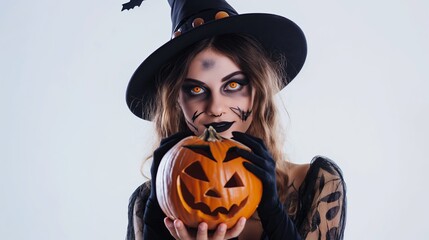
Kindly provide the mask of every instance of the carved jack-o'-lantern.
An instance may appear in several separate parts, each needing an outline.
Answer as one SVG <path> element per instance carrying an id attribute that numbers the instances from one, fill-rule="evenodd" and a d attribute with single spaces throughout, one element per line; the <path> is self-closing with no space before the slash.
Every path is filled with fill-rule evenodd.
<path id="1" fill-rule="evenodd" d="M 210 126 L 201 137 L 192 136 L 185 138 L 168 151 L 162 159 L 158 170 L 156 182 L 158 202 L 161 208 L 168 217 L 182 220 L 188 227 L 197 227 L 200 222 L 207 222 L 209 229 L 215 229 L 219 223 L 226 223 L 228 228 L 232 228 L 241 216 L 248 218 L 255 212 L 262 195 L 262 185 L 259 179 L 246 169 L 242 164 L 245 159 L 237 155 L 232 147 L 237 147 L 251 151 L 247 147 L 236 141 L 222 138 Z"/>

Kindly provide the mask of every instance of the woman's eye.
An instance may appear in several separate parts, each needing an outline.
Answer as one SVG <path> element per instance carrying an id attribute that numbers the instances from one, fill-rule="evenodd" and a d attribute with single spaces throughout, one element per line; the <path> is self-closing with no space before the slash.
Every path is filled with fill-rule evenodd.
<path id="1" fill-rule="evenodd" d="M 231 82 L 229 82 L 226 86 L 226 90 L 236 90 L 240 89 L 241 86 L 242 85 L 237 82 L 233 81 Z"/>
<path id="2" fill-rule="evenodd" d="M 200 87 L 196 86 L 194 87 L 190 89 L 192 90 L 190 90 L 193 95 L 196 95 L 204 93 L 204 89 Z"/>

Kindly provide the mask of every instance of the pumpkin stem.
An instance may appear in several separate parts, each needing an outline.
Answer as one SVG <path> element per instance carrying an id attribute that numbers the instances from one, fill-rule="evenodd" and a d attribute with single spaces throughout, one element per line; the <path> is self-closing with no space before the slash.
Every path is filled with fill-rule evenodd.
<path id="1" fill-rule="evenodd" d="M 212 126 L 209 126 L 209 128 L 205 129 L 203 133 L 200 137 L 202 140 L 210 142 L 221 141 L 222 139 L 222 138 L 216 131 Z"/>

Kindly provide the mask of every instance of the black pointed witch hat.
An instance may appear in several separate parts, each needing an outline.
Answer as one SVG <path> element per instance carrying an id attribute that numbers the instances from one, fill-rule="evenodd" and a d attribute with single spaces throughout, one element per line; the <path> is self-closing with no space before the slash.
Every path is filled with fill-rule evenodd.
<path id="1" fill-rule="evenodd" d="M 172 33 L 172 39 L 167 42 L 146 58 L 137 69 L 131 78 L 126 93 L 126 100 L 129 108 L 136 116 L 150 121 L 152 117 L 146 104 L 154 102 L 156 93 L 155 78 L 161 66 L 178 54 L 186 48 L 203 39 L 222 34 L 233 33 L 241 33 L 250 35 L 257 39 L 267 51 L 286 58 L 284 85 L 285 87 L 298 73 L 304 64 L 307 52 L 306 39 L 301 29 L 292 21 L 284 17 L 272 14 L 262 13 L 238 14 L 235 9 L 224 0 L 168 0 L 171 7 Z"/>

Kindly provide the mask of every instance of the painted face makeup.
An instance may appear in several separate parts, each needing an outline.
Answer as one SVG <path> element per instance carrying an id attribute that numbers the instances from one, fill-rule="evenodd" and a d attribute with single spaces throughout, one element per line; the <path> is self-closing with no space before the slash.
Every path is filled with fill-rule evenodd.
<path id="1" fill-rule="evenodd" d="M 247 121 L 247 119 L 250 115 L 252 112 L 251 110 L 245 111 L 244 111 L 238 107 L 231 107 L 230 109 L 241 118 L 242 121 Z"/>
<path id="2" fill-rule="evenodd" d="M 202 61 L 202 66 L 203 68 L 208 70 L 209 69 L 213 67 L 215 63 L 215 61 L 211 59 L 206 59 Z"/>
<path id="3" fill-rule="evenodd" d="M 186 77 L 180 91 L 178 102 L 184 114 L 188 127 L 197 135 L 201 135 L 206 127 L 213 126 L 220 135 L 227 138 L 231 138 L 233 131 L 247 132 L 252 120 L 252 107 L 254 98 L 251 85 L 245 74 L 241 70 L 238 66 L 227 57 L 210 49 L 206 49 L 195 56 L 191 63 Z"/>

